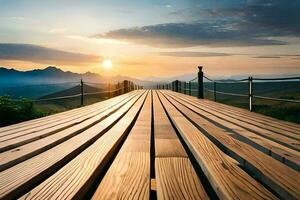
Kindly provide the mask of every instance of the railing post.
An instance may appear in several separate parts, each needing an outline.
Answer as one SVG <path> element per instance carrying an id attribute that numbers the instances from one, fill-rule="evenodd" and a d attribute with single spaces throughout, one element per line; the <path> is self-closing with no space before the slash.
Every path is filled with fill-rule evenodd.
<path id="1" fill-rule="evenodd" d="M 250 76 L 248 79 L 249 85 L 249 110 L 252 111 L 252 107 L 253 95 L 253 77 Z"/>
<path id="2" fill-rule="evenodd" d="M 216 103 L 217 99 L 216 86 L 217 83 L 215 82 L 213 82 L 214 86 L 214 100 Z"/>
<path id="3" fill-rule="evenodd" d="M 117 95 L 121 95 L 120 86 L 120 84 L 118 80 L 117 87 Z"/>
<path id="4" fill-rule="evenodd" d="M 202 66 L 198 66 L 199 71 L 198 74 L 198 98 L 203 99 L 204 96 L 203 91 L 203 73 L 202 68 L 203 68 Z"/>
<path id="5" fill-rule="evenodd" d="M 112 96 L 111 89 L 111 85 L 112 84 L 108 83 L 108 98 L 111 98 Z"/>
<path id="6" fill-rule="evenodd" d="M 128 93 L 129 91 L 129 81 L 128 80 L 124 80 L 124 93 Z"/>
<path id="7" fill-rule="evenodd" d="M 178 88 L 179 84 L 179 81 L 177 79 L 175 82 L 175 92 L 179 92 Z"/>
<path id="8" fill-rule="evenodd" d="M 191 82 L 189 80 L 189 94 L 191 97 L 191 90 L 192 90 L 191 86 Z"/>
<path id="9" fill-rule="evenodd" d="M 84 92 L 83 89 L 83 80 L 81 78 L 81 106 L 83 106 L 83 95 L 84 97 L 83 92 Z"/>

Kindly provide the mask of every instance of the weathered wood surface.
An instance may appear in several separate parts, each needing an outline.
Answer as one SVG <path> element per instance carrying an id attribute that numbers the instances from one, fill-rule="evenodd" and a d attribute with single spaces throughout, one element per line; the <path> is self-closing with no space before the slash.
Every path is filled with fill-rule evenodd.
<path id="1" fill-rule="evenodd" d="M 157 189 L 157 199 L 209 199 L 200 180 L 197 175 L 177 135 L 168 118 L 158 97 L 157 92 L 153 92 L 153 103 L 154 133 L 155 155 L 155 169 Z"/>
<path id="2" fill-rule="evenodd" d="M 102 102 L 42 118 L 0 128 L 0 199 L 118 199 L 216 199 L 300 199 L 300 125 L 286 122 L 250 112 L 242 109 L 165 90 L 137 90 Z"/>

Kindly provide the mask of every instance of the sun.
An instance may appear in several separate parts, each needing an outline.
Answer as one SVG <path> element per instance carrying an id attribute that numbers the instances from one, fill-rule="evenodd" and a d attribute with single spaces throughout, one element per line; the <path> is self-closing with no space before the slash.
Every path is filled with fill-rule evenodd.
<path id="1" fill-rule="evenodd" d="M 106 69 L 107 69 L 107 70 L 112 68 L 112 61 L 107 59 L 102 62 L 102 66 Z"/>

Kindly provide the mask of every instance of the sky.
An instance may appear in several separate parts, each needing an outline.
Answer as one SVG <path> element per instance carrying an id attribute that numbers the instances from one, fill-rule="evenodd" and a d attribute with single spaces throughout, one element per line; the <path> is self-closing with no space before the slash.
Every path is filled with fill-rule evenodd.
<path id="1" fill-rule="evenodd" d="M 212 76 L 253 75 L 283 75 L 300 74 L 300 0 L 171 0 L 167 1 L 161 0 L 54 0 L 0 0 L 0 66 L 22 70 L 26 70 L 56 66 L 64 70 L 83 73 L 88 71 L 106 75 L 124 75 L 138 78 L 153 77 L 165 77 L 196 73 L 199 65 L 204 66 L 204 72 Z M 111 60 L 113 67 L 109 70 L 102 67 L 103 60 Z"/>

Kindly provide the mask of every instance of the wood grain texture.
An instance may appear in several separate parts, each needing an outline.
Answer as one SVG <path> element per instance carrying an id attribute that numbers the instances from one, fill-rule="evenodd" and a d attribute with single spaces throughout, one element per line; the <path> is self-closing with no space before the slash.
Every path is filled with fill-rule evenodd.
<path id="1" fill-rule="evenodd" d="M 34 184 L 38 181 L 43 180 L 44 177 L 64 164 L 65 162 L 79 154 L 84 148 L 90 145 L 107 131 L 108 128 L 112 126 L 113 122 L 119 119 L 131 107 L 138 97 L 136 97 L 116 112 L 111 115 L 110 116 L 94 126 L 64 142 L 47 151 L 36 156 L 10 168 L 4 171 L 0 172 L 0 198 L 9 197 L 13 198 L 25 189 L 30 185 Z"/>
<path id="2" fill-rule="evenodd" d="M 192 165 L 188 158 L 180 157 L 160 157 L 155 159 L 155 170 L 157 178 L 156 177 L 157 191 L 157 199 L 188 199 L 192 200 L 193 199 L 197 200 L 204 199 L 209 199 Z"/>
<path id="3" fill-rule="evenodd" d="M 218 116 L 221 118 L 225 119 L 230 122 L 234 123 L 239 126 L 245 128 L 254 133 L 261 136 L 278 143 L 293 149 L 295 150 L 300 151 L 300 141 L 296 140 L 298 139 L 293 139 L 285 136 L 281 134 L 264 129 L 240 120 L 229 117 L 227 117 L 219 113 Z M 208 109 L 204 107 L 202 107 L 200 108 L 207 111 Z M 215 113 L 217 113 L 210 109 L 209 110 L 210 112 Z"/>
<path id="4" fill-rule="evenodd" d="M 243 115 L 243 116 L 247 116 L 253 118 L 251 119 L 256 120 L 263 123 L 271 124 L 279 128 L 285 128 L 288 130 L 293 130 L 299 132 L 300 130 L 300 125 L 298 124 L 293 123 L 277 119 L 254 112 L 250 112 L 250 111 L 245 109 L 232 106 L 224 104 L 217 102 L 213 102 L 209 100 L 204 99 L 200 101 L 206 102 L 212 104 L 218 105 L 219 106 L 230 110 Z M 190 100 L 193 101 L 199 101 L 199 99 L 195 97 L 189 96 Z M 181 95 L 183 94 L 178 94 Z"/>
<path id="5" fill-rule="evenodd" d="M 254 166 L 255 169 L 251 170 L 258 170 L 255 174 L 260 181 L 267 185 L 278 193 L 282 198 L 287 199 L 297 199 L 300 195 L 300 174 L 274 159 L 250 146 L 249 145 L 239 141 L 228 135 L 225 130 L 216 126 L 212 123 L 180 104 L 171 99 L 168 99 L 173 102 L 175 106 L 200 127 L 213 137 L 229 150 L 234 153 L 232 154 L 237 155 L 242 159 L 241 163 L 245 168 L 248 165 Z"/>
<path id="6" fill-rule="evenodd" d="M 229 117 L 235 118 L 259 127 L 262 128 L 278 133 L 297 140 L 300 140 L 300 130 L 298 131 L 280 126 L 273 125 L 272 123 L 266 123 L 263 121 L 251 118 L 250 116 L 246 116 L 233 111 L 230 109 L 226 109 L 219 106 L 217 106 L 212 102 L 213 103 L 209 103 L 205 101 L 201 101 L 197 103 L 199 104 L 198 105 L 206 107 L 223 114 Z"/>
<path id="7" fill-rule="evenodd" d="M 44 117 L 27 121 L 16 124 L 15 124 L 0 128 L 0 138 L 7 135 L 14 134 L 18 134 L 19 132 L 38 127 L 42 124 L 43 125 L 51 124 L 53 123 L 77 114 L 77 113 L 81 113 L 82 111 L 91 110 L 98 108 L 104 105 L 109 104 L 109 102 L 115 101 L 115 100 L 121 98 L 119 99 L 125 98 L 135 93 L 136 93 L 136 91 L 132 91 L 134 92 L 127 93 L 111 99 L 86 106 L 58 113 Z"/>
<path id="8" fill-rule="evenodd" d="M 218 148 L 192 124 L 173 106 L 161 94 L 160 96 L 167 111 L 170 115 L 172 121 L 193 154 L 198 163 L 220 199 L 277 199 L 275 196 L 255 180 L 239 167 L 237 162 L 224 153 Z"/>
<path id="9" fill-rule="evenodd" d="M 250 145 L 267 154 L 272 156 L 278 160 L 293 168 L 294 169 L 299 171 L 300 165 L 300 154 L 298 151 L 294 150 L 270 140 L 267 139 L 256 134 L 233 123 L 227 121 L 215 115 L 211 114 L 209 110 L 205 110 L 195 106 L 191 103 L 180 98 L 173 94 L 167 94 L 178 101 L 184 105 L 188 108 L 201 115 L 201 116 L 219 124 L 219 127 L 225 127 L 229 129 L 225 132 L 235 138 L 239 139 L 239 140 L 249 144 Z M 248 141 L 253 141 L 251 142 Z"/>
<path id="10" fill-rule="evenodd" d="M 155 154 L 155 172 L 157 183 L 157 199 L 209 199 L 200 180 L 193 167 L 177 135 L 168 118 L 158 97 L 157 92 L 153 92 L 154 132 Z"/>
<path id="11" fill-rule="evenodd" d="M 66 118 L 58 123 L 50 124 L 51 125 L 48 124 L 44 126 L 42 124 L 38 127 L 24 131 L 18 132 L 18 134 L 9 135 L 5 136 L 0 139 L 0 152 L 6 151 L 8 150 L 19 146 L 48 136 L 52 134 L 54 134 L 60 131 L 73 126 L 82 122 L 102 112 L 119 103 L 120 103 L 120 99 L 115 99 L 115 101 L 114 102 L 110 101 L 110 103 L 106 105 L 108 106 L 103 105 L 96 109 L 90 110 L 86 112 L 82 113 L 77 113 L 77 115 L 75 115 L 70 119 Z"/>
<path id="12" fill-rule="evenodd" d="M 131 99 L 135 96 L 133 96 L 123 102 L 123 101 L 116 103 L 116 104 L 112 102 L 112 105 L 104 108 L 96 115 L 84 121 L 73 126 L 51 135 L 45 138 L 42 138 L 36 141 L 20 146 L 9 151 L 4 152 L 0 154 L 0 171 L 2 171 L 25 160 L 30 158 L 51 148 L 78 134 L 83 131 L 98 123 L 119 109 Z"/>
<path id="13" fill-rule="evenodd" d="M 220 118 L 225 119 L 234 123 L 240 122 L 239 125 L 246 128 L 250 130 L 254 130 L 258 134 L 264 134 L 265 132 L 260 131 L 264 130 L 268 133 L 272 133 L 280 139 L 284 139 L 286 137 L 292 141 L 296 144 L 300 142 L 300 131 L 288 130 L 283 129 L 272 126 L 272 123 L 268 123 L 268 125 L 262 124 L 258 122 L 253 121 L 253 119 L 248 119 L 243 116 L 236 115 L 230 114 L 232 113 L 227 113 L 229 109 L 226 109 L 226 112 L 222 111 L 222 109 L 218 108 L 214 108 L 214 103 L 212 102 L 213 105 L 208 104 L 202 102 L 207 102 L 205 101 L 191 102 L 189 97 L 180 95 L 177 95 L 177 97 L 182 98 L 186 100 L 193 105 L 198 107 L 211 113 L 219 117 Z M 266 134 L 266 136 L 268 139 L 270 134 L 267 134 Z M 277 140 L 277 141 L 281 142 L 282 141 Z M 279 137 L 282 136 L 282 138 Z M 276 140 L 276 138 L 273 139 Z"/>
<path id="14" fill-rule="evenodd" d="M 121 120 L 106 133 L 62 168 L 39 185 L 23 196 L 24 199 L 44 199 L 48 198 L 55 199 L 75 199 L 82 198 L 91 186 L 93 182 L 101 171 L 119 145 L 121 144 L 122 138 L 126 137 L 127 131 L 134 122 L 134 120 L 144 100 L 145 96 L 144 94 L 143 97 L 139 99 Z"/>
<path id="15" fill-rule="evenodd" d="M 154 135 L 155 143 L 154 141 L 155 147 L 155 157 L 187 157 L 187 155 L 177 136 L 175 131 L 170 122 L 160 102 L 156 93 L 157 92 L 153 92 L 153 101 L 154 123 Z"/>
<path id="16" fill-rule="evenodd" d="M 136 122 L 119 152 L 116 158 L 107 172 L 93 196 L 93 199 L 108 199 L 106 200 L 115 199 L 149 199 L 150 195 L 150 149 L 151 127 L 151 95 L 149 94 Z"/>

